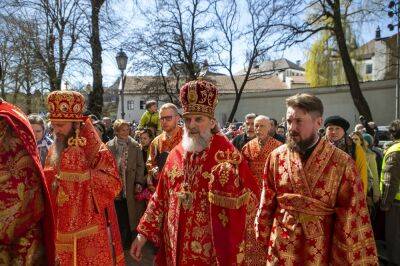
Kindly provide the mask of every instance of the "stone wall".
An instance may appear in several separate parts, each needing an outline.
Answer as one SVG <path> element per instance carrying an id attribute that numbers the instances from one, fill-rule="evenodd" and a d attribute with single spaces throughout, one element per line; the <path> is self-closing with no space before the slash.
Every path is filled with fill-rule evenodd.
<path id="1" fill-rule="evenodd" d="M 341 115 L 350 122 L 352 127 L 357 123 L 359 115 L 352 100 L 348 86 L 342 86 L 281 90 L 277 90 L 265 92 L 249 93 L 244 93 L 235 116 L 236 121 L 243 121 L 246 114 L 249 113 L 263 114 L 274 118 L 280 121 L 285 115 L 286 110 L 285 103 L 286 98 L 297 93 L 305 92 L 314 94 L 321 98 L 325 107 L 324 117 L 332 115 Z M 395 80 L 386 80 L 384 81 L 376 81 L 366 82 L 361 84 L 362 91 L 368 102 L 374 119 L 378 125 L 388 125 L 395 117 Z M 220 96 L 216 114 L 218 120 L 223 126 L 229 116 L 234 100 L 234 94 L 224 94 Z"/>

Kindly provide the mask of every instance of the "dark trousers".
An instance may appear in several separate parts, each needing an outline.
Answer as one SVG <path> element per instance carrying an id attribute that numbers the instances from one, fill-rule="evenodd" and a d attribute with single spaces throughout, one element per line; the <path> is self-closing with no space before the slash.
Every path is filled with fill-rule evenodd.
<path id="1" fill-rule="evenodd" d="M 118 219 L 119 228 L 121 236 L 121 239 L 124 250 L 128 250 L 130 247 L 132 240 L 132 233 L 130 230 L 129 216 L 128 213 L 127 202 L 125 198 L 121 199 L 118 199 L 114 201 L 115 205 L 115 207 Z"/>
<path id="2" fill-rule="evenodd" d="M 386 212 L 385 223 L 385 232 L 386 244 L 387 254 L 389 261 L 390 265 L 400 265 L 400 201 L 395 200 L 391 207 L 389 211 Z"/>

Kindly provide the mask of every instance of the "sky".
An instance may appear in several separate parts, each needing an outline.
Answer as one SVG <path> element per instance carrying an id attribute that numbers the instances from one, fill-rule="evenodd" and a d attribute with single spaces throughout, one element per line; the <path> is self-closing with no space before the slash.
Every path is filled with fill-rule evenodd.
<path id="1" fill-rule="evenodd" d="M 113 84 L 121 74 L 117 67 L 115 56 L 119 48 L 123 48 L 117 40 L 113 49 L 103 51 L 103 62 L 102 66 L 103 72 L 103 85 L 106 87 Z M 138 25 L 143 25 L 143 23 L 138 16 L 138 11 L 134 9 L 133 0 L 122 0 L 114 2 L 117 5 L 114 10 L 117 10 L 124 22 L 123 23 L 124 31 L 127 36 L 133 28 Z M 355 28 L 360 38 L 359 44 L 362 44 L 371 40 L 375 37 L 375 31 L 377 26 L 380 26 L 381 30 L 381 36 L 384 37 L 389 36 L 394 34 L 394 32 L 390 32 L 387 27 L 390 22 L 388 17 L 384 15 L 379 22 L 368 23 L 359 28 Z M 302 64 L 306 62 L 307 56 L 307 51 L 310 46 L 310 41 L 287 49 L 283 52 L 275 53 L 271 53 L 269 57 L 273 60 L 281 58 L 285 58 L 293 62 L 300 60 Z M 234 66 L 235 73 L 243 68 L 243 58 L 238 57 Z M 91 83 L 91 79 L 89 75 L 88 78 L 81 79 L 80 82 L 87 83 Z M 127 70 L 130 68 L 129 63 L 134 59 L 130 57 L 129 53 L 127 53 L 129 57 Z M 244 47 L 237 47 L 239 54 Z M 135 71 L 129 71 L 127 75 L 133 75 Z"/>

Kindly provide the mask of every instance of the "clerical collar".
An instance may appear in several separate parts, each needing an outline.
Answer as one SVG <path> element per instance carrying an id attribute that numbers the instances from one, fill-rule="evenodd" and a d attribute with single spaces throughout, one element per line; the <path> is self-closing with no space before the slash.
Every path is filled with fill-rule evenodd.
<path id="1" fill-rule="evenodd" d="M 300 153 L 301 160 L 304 162 L 306 162 L 311 155 L 313 151 L 314 151 L 318 144 L 321 138 L 319 136 L 317 139 L 312 145 L 305 149 L 305 151 Z"/>

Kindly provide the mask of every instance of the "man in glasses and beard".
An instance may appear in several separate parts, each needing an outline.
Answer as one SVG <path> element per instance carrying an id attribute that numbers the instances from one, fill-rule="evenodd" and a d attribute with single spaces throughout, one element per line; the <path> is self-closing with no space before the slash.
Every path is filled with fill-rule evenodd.
<path id="1" fill-rule="evenodd" d="M 180 90 L 180 99 L 182 103 L 184 123 L 184 132 L 182 142 L 175 147 L 169 154 L 160 176 L 157 188 L 148 205 L 147 209 L 138 226 L 138 235 L 131 247 L 131 255 L 136 260 L 141 260 L 141 249 L 148 239 L 160 247 L 156 259 L 156 265 L 243 265 L 245 254 L 245 230 L 248 216 L 246 216 L 250 191 L 258 195 L 256 182 L 242 156 L 218 129 L 214 114 L 218 93 L 217 88 L 211 83 L 204 80 L 197 80 L 186 83 Z"/>
<path id="2" fill-rule="evenodd" d="M 175 146 L 181 142 L 183 132 L 182 128 L 178 125 L 180 118 L 179 114 L 178 109 L 173 103 L 167 103 L 162 105 L 159 111 L 159 118 L 163 132 L 155 138 L 151 143 L 149 149 L 149 153 L 147 161 L 146 165 L 149 175 L 147 184 L 152 194 L 154 192 L 158 182 L 158 175 L 161 171 L 170 152 Z"/>
<path id="3" fill-rule="evenodd" d="M 72 91 L 56 91 L 49 94 L 47 101 L 55 140 L 49 151 L 44 170 L 47 184 L 51 187 L 52 207 L 55 215 L 56 233 L 55 247 L 56 259 L 60 265 L 125 265 L 114 205 L 114 199 L 121 190 L 121 183 L 118 177 L 118 173 L 113 156 L 99 137 L 90 119 L 82 115 L 84 104 L 84 98 L 80 93 Z"/>
<path id="4" fill-rule="evenodd" d="M 319 137 L 318 130 L 322 124 L 323 106 L 320 99 L 310 94 L 298 94 L 286 99 L 287 111 L 288 138 L 287 143 L 274 150 L 266 162 L 261 202 L 256 219 L 256 233 L 267 249 L 267 265 L 378 265 L 376 249 L 368 211 L 361 181 L 352 158 L 346 153 L 334 146 L 328 141 Z"/>

